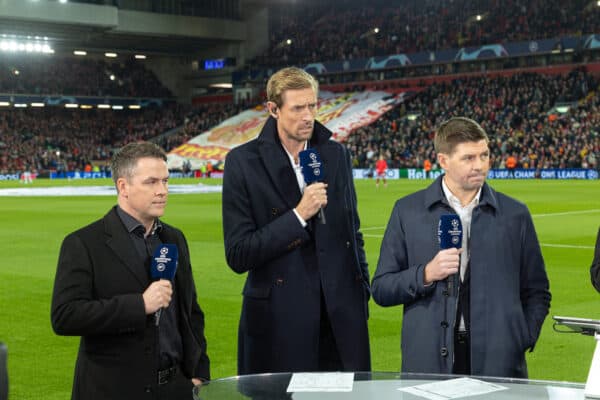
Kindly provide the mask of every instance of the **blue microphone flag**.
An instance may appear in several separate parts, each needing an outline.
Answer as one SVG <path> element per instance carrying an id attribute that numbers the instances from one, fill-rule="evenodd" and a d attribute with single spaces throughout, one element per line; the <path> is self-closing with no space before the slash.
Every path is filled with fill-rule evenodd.
<path id="1" fill-rule="evenodd" d="M 176 272 L 178 260 L 178 250 L 176 244 L 160 244 L 155 250 L 152 258 L 151 267 L 151 277 L 154 279 L 160 279 L 173 280 Z"/>
<path id="2" fill-rule="evenodd" d="M 444 249 L 455 248 L 460 249 L 462 246 L 462 224 L 458 214 L 446 214 L 440 216 L 438 227 L 438 238 L 440 249 Z"/>
<path id="3" fill-rule="evenodd" d="M 325 172 L 319 154 L 314 148 L 310 148 L 299 152 L 299 161 L 304 179 L 307 185 L 309 185 L 315 182 L 320 182 L 324 181 L 325 176 Z"/>

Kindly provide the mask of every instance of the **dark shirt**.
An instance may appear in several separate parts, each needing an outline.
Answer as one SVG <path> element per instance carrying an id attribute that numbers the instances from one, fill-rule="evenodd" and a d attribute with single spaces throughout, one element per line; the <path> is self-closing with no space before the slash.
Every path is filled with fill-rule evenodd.
<path id="1" fill-rule="evenodd" d="M 168 307 L 162 310 L 158 329 L 159 341 L 159 369 L 164 369 L 178 364 L 182 359 L 183 348 L 181 336 L 178 327 L 178 322 L 179 318 L 178 313 L 177 296 L 175 285 L 173 285 L 173 291 L 172 300 Z M 117 212 L 127 231 L 142 261 L 150 278 L 150 268 L 152 256 L 156 247 L 163 243 L 158 235 L 162 229 L 162 225 L 157 218 L 151 232 L 147 237 L 144 236 L 146 229 L 139 221 L 119 207 L 117 207 Z"/>

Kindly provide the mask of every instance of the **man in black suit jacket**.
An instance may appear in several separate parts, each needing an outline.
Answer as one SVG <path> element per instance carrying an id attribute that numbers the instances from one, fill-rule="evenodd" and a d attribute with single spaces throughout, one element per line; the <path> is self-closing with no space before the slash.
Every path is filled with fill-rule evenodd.
<path id="1" fill-rule="evenodd" d="M 592 283 L 596 290 L 600 292 L 600 229 L 599 227 L 595 248 L 594 257 L 591 268 L 590 273 L 591 271 L 591 277 Z"/>
<path id="2" fill-rule="evenodd" d="M 118 194 L 118 204 L 101 219 L 67 236 L 63 241 L 59 258 L 52 301 L 51 320 L 56 334 L 82 336 L 76 364 L 72 398 L 84 400 L 103 399 L 191 399 L 193 386 L 209 379 L 209 362 L 204 334 L 204 315 L 197 302 L 187 243 L 181 231 L 159 220 L 165 209 L 168 193 L 168 172 L 165 153 L 156 145 L 149 143 L 135 143 L 123 147 L 113 158 L 111 167 Z M 178 268 L 173 282 L 166 280 L 151 281 L 150 264 L 153 250 L 163 243 L 176 244 L 179 255 Z"/>
<path id="3" fill-rule="evenodd" d="M 231 151 L 226 158 L 223 188 L 223 221 L 226 256 L 229 266 L 237 273 L 248 272 L 238 334 L 238 374 L 287 371 L 370 370 L 370 355 L 367 322 L 368 315 L 369 279 L 358 215 L 349 154 L 342 145 L 330 139 L 332 133 L 316 120 L 318 84 L 312 76 L 297 68 L 285 68 L 272 76 L 267 85 L 269 117 L 258 138 Z M 327 181 L 306 186 L 299 168 L 298 153 L 308 147 L 316 149 L 321 157 Z M 321 208 L 327 224 L 322 224 L 316 216 Z"/>

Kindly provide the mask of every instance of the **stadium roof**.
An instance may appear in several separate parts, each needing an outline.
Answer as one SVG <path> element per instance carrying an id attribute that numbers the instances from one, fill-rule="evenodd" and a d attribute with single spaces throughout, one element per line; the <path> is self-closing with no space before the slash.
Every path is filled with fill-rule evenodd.
<path id="1" fill-rule="evenodd" d="M 120 23 L 116 26 L 111 26 L 93 23 L 86 24 L 76 21 L 72 23 L 54 18 L 43 20 L 39 18 L 26 18 L 0 12 L 0 39 L 5 35 L 15 35 L 20 38 L 31 36 L 47 37 L 56 52 L 69 52 L 76 48 L 81 48 L 86 50 L 143 52 L 147 54 L 188 55 L 229 43 L 234 43 L 245 39 L 245 30 L 243 22 L 231 20 L 221 20 L 229 25 L 219 29 L 212 29 L 220 34 L 205 35 L 191 32 L 188 26 L 196 27 L 204 24 L 198 24 L 199 18 L 210 21 L 208 18 L 179 16 L 166 14 L 142 13 L 130 10 L 118 9 L 120 22 L 122 15 L 129 15 L 131 20 L 135 20 L 139 23 L 138 15 L 144 14 L 165 19 L 172 19 L 169 27 L 177 26 L 176 18 L 183 20 L 187 23 L 174 34 L 170 33 L 152 32 L 152 28 L 138 31 L 133 29 L 128 32 L 125 28 L 129 25 Z M 240 0 L 242 9 L 267 6 L 271 4 L 281 4 L 295 0 Z M 74 3 L 69 5 L 74 7 L 89 6 L 91 5 Z M 45 7 L 56 7 L 49 1 Z M 115 7 L 91 6 L 106 9 Z M 220 22 L 213 20 L 218 28 Z"/>

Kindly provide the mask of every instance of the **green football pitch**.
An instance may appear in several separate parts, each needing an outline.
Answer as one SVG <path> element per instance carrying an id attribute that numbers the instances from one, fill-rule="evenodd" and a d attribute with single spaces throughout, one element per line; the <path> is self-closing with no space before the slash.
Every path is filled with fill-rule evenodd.
<path id="1" fill-rule="evenodd" d="M 70 397 L 74 363 L 79 339 L 75 337 L 58 337 L 51 330 L 49 315 L 51 295 L 59 247 L 65 235 L 102 216 L 116 202 L 113 196 L 79 197 L 0 197 L 0 241 L 3 253 L 0 271 L 0 341 L 7 343 L 11 399 L 65 399 Z M 551 285 L 552 299 L 551 309 L 534 352 L 527 354 L 530 378 L 585 382 L 595 342 L 591 337 L 574 334 L 560 334 L 553 331 L 551 315 L 600 318 L 600 296 L 591 285 L 589 275 L 594 243 L 600 220 L 600 186 L 598 181 L 491 181 L 493 187 L 526 203 L 531 211 L 542 248 Z M 221 194 L 171 194 L 164 220 L 182 229 L 188 238 L 199 300 L 206 316 L 206 333 L 213 378 L 235 375 L 237 330 L 244 276 L 233 273 L 225 264 L 221 222 Z M 387 188 L 375 188 L 373 181 L 360 180 L 356 183 L 367 257 L 372 275 L 376 267 L 381 239 L 395 200 L 409 193 L 425 187 L 430 181 L 391 181 Z M 373 371 L 398 371 L 400 366 L 400 332 L 402 307 L 383 308 L 371 303 L 370 331 Z M 111 185 L 108 181 L 79 181 L 79 185 Z M 61 182 L 41 181 L 34 182 L 33 187 L 59 185 Z M 0 188 L 19 187 L 18 183 L 0 182 Z M 192 180 L 175 180 L 171 183 L 193 183 Z M 219 180 L 211 180 L 209 184 L 220 184 Z"/>

